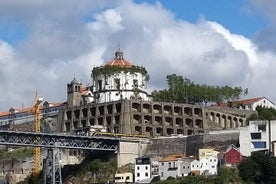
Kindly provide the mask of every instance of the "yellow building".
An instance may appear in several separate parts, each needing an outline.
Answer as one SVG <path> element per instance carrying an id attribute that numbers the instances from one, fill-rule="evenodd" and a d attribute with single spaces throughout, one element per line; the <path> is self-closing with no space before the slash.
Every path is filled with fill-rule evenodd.
<path id="1" fill-rule="evenodd" d="M 200 159 L 211 157 L 209 156 L 217 157 L 217 154 L 220 152 L 213 150 L 215 149 L 207 148 L 205 149 L 199 149 L 199 160 L 202 160 Z"/>

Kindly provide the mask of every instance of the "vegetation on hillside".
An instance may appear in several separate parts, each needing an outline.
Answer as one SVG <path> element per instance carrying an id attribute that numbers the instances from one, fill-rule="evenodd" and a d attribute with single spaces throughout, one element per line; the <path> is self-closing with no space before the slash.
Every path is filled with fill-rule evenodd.
<path id="1" fill-rule="evenodd" d="M 258 115 L 253 114 L 248 120 L 275 120 L 276 118 L 276 109 L 272 108 L 262 107 L 263 106 L 258 106 L 257 105 L 256 110 L 258 113 Z"/>
<path id="2" fill-rule="evenodd" d="M 247 183 L 258 183 L 271 184 L 275 184 L 276 182 L 276 158 L 270 156 L 261 152 L 253 152 L 251 157 L 242 160 L 238 167 L 239 170 L 239 174 L 243 181 Z"/>
<path id="3" fill-rule="evenodd" d="M 80 164 L 75 167 L 69 176 L 64 179 L 64 183 L 80 183 L 85 184 L 96 183 L 100 183 L 105 182 L 113 178 L 114 174 L 116 173 L 117 165 L 116 160 L 114 159 L 107 160 L 98 158 L 97 159 L 87 160 L 88 159 L 85 160 Z"/>
<path id="4" fill-rule="evenodd" d="M 263 184 L 276 184 L 276 158 L 270 156 L 262 152 L 253 152 L 251 157 L 245 158 L 241 161 L 237 168 L 223 167 L 222 168 L 217 176 L 191 176 L 176 178 L 170 177 L 164 181 L 158 181 L 153 184 L 256 184 L 254 183 Z"/>
<path id="5" fill-rule="evenodd" d="M 200 84 L 196 84 L 192 81 L 190 79 L 184 78 L 175 74 L 172 74 L 167 76 L 168 89 L 158 90 L 153 91 L 152 94 L 155 101 L 169 102 L 182 103 L 188 103 L 192 104 L 201 103 L 215 103 L 219 104 L 226 101 L 236 100 L 240 98 L 242 94 L 246 95 L 248 93 L 248 89 L 244 90 L 240 87 L 231 87 L 227 85 L 225 86 L 210 86 L 205 84 L 201 85 Z"/>
<path id="6" fill-rule="evenodd" d="M 33 149 L 31 148 L 18 148 L 16 149 L 11 149 L 10 151 L 4 150 L 0 150 L 0 160 L 4 159 L 8 159 L 21 158 L 29 157 L 33 156 Z"/>
<path id="7" fill-rule="evenodd" d="M 238 174 L 238 172 L 236 168 L 223 167 L 217 176 L 188 176 L 180 178 L 176 178 L 170 177 L 166 180 L 164 181 L 158 181 L 153 184 L 217 184 L 242 183 L 242 181 Z"/>

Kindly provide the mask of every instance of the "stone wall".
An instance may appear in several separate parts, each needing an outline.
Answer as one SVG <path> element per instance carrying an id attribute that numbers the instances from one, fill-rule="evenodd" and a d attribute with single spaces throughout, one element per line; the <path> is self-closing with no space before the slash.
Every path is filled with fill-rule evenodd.
<path id="1" fill-rule="evenodd" d="M 198 149 L 210 147 L 215 149 L 219 151 L 225 151 L 228 146 L 232 144 L 237 145 L 239 141 L 239 134 L 238 129 L 234 131 L 228 131 L 214 132 L 203 134 L 194 135 L 188 136 L 165 137 L 159 138 L 155 138 L 151 140 L 151 144 L 148 147 L 147 151 L 146 156 L 153 157 L 163 157 L 166 155 L 179 153 L 188 156 L 198 156 Z"/>

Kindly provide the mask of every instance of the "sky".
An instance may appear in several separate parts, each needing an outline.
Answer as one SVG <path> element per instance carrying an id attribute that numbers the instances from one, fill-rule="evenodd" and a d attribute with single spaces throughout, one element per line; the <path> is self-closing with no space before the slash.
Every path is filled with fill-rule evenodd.
<path id="1" fill-rule="evenodd" d="M 167 87 L 166 76 L 170 74 L 176 74 L 188 78 L 196 83 L 218 86 L 227 85 L 234 87 L 248 88 L 248 95 L 241 98 L 266 97 L 276 104 L 276 87 L 275 83 L 276 75 L 276 24 L 276 1 L 270 0 L 164 0 L 157 1 L 151 0 L 56 0 L 0 0 L 0 111 L 7 111 L 11 108 L 31 107 L 34 103 L 36 91 L 48 102 L 65 102 L 67 97 L 66 93 L 67 83 L 71 82 L 74 77 L 85 86 L 92 85 L 91 72 L 93 67 L 103 65 L 114 58 L 114 54 L 120 44 L 120 48 L 124 53 L 124 58 L 137 65 L 146 67 L 150 75 L 150 80 L 147 89 L 149 93 L 156 89 L 163 89 Z"/>

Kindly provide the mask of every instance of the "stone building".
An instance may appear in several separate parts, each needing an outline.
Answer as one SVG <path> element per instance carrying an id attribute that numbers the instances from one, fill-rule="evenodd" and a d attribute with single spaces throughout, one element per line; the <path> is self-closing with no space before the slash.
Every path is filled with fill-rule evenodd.
<path id="1" fill-rule="evenodd" d="M 61 124 L 60 128 L 62 132 L 68 132 L 94 130 L 99 128 L 105 132 L 127 134 L 141 134 L 153 137 L 160 136 L 165 136 L 178 134 L 187 135 L 191 135 L 204 132 L 208 129 L 208 124 L 212 123 L 218 126 L 222 129 L 234 128 L 246 125 L 246 117 L 226 112 L 222 112 L 217 108 L 207 108 L 201 105 L 181 104 L 161 102 L 156 102 L 152 101 L 152 97 L 146 92 L 147 82 L 149 79 L 149 75 L 144 67 L 134 65 L 129 61 L 124 59 L 123 53 L 120 49 L 115 52 L 115 58 L 105 65 L 93 68 L 91 76 L 93 85 L 89 87 L 82 88 L 80 83 L 74 78 L 67 86 L 67 108 L 59 112 L 58 120 Z"/>
<path id="2" fill-rule="evenodd" d="M 157 136 L 162 136 L 178 134 L 189 135 L 203 132 L 206 127 L 205 118 L 202 106 L 198 106 L 186 104 L 180 104 L 160 102 L 129 100 L 121 100 L 112 102 L 97 104 L 88 104 L 77 107 L 69 107 L 60 112 L 60 117 L 59 117 L 62 123 L 62 132 L 73 132 L 76 130 L 85 129 L 86 127 L 101 126 L 106 128 L 107 132 L 129 134 L 140 134 L 154 137 Z"/>

